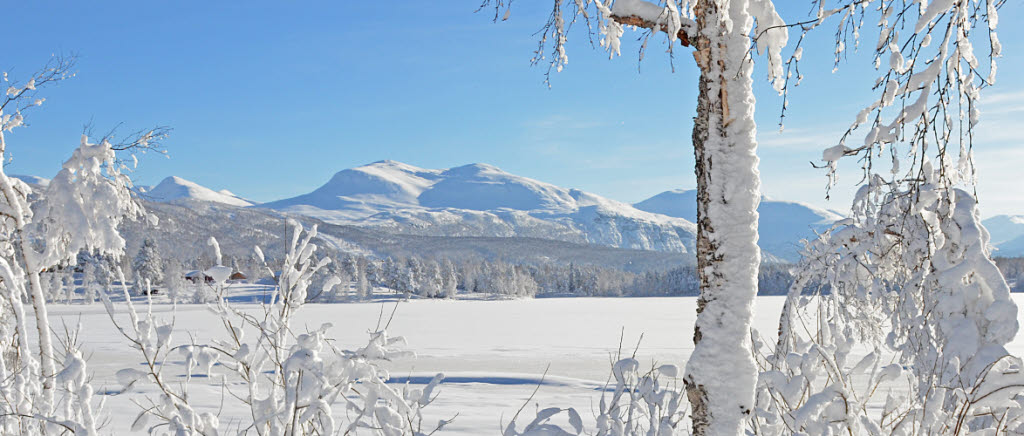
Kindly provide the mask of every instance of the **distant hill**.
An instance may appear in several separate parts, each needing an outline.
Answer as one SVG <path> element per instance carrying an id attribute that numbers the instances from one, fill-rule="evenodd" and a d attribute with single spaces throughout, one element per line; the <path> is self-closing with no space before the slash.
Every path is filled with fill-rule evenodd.
<path id="1" fill-rule="evenodd" d="M 799 202 L 777 200 L 763 196 L 758 210 L 759 216 L 759 245 L 763 251 L 788 261 L 795 261 L 799 259 L 800 239 L 814 238 L 814 231 L 823 231 L 844 217 L 836 213 Z M 696 190 L 673 190 L 663 192 L 643 201 L 633 204 L 637 209 L 684 219 L 694 222 L 697 220 L 696 200 Z"/>
<path id="2" fill-rule="evenodd" d="M 1018 215 L 998 215 L 982 221 L 983 225 L 989 231 L 991 238 L 989 243 L 996 247 L 996 251 L 993 252 L 993 256 L 1008 257 L 1019 257 L 1024 256 L 1024 216 Z"/>
<path id="3" fill-rule="evenodd" d="M 243 199 L 226 190 L 216 191 L 180 177 L 172 176 L 164 179 L 158 185 L 151 187 L 137 187 L 136 192 L 142 197 L 150 201 L 159 202 L 168 202 L 185 199 L 221 203 L 236 206 L 249 206 L 254 204 Z"/>

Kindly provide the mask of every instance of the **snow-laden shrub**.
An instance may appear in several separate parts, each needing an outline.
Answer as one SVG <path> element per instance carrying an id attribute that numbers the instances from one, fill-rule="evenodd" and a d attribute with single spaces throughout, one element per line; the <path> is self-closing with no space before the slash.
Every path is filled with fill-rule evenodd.
<path id="1" fill-rule="evenodd" d="M 608 383 L 604 386 L 598 404 L 595 428 L 587 429 L 578 410 L 572 408 L 549 407 L 537 411 L 532 418 L 524 417 L 523 421 L 518 420 L 526 404 L 515 414 L 507 425 L 503 425 L 502 436 L 543 436 L 552 435 L 565 436 L 585 434 L 599 436 L 668 436 L 686 433 L 689 429 L 686 417 L 689 406 L 681 379 L 682 371 L 677 365 L 667 364 L 644 370 L 635 356 L 616 360 L 611 367 Z"/>
<path id="2" fill-rule="evenodd" d="M 262 435 L 299 434 L 353 434 L 357 431 L 388 436 L 426 434 L 437 428 L 423 429 L 422 409 L 434 400 L 434 391 L 443 378 L 439 373 L 424 389 L 395 388 L 386 384 L 390 375 L 375 362 L 413 355 L 399 348 L 405 341 L 381 331 L 371 332 L 366 346 L 352 350 L 337 349 L 325 336 L 332 325 L 326 324 L 315 330 L 299 334 L 291 323 L 306 302 L 313 275 L 330 261 L 328 257 L 317 261 L 314 256 L 317 246 L 311 242 L 316 235 L 316 226 L 304 234 L 298 222 L 289 221 L 295 229 L 276 289 L 269 300 L 252 312 L 231 305 L 221 297 L 208 306 L 223 322 L 227 339 L 202 342 L 196 337 L 186 345 L 172 346 L 173 321 L 158 320 L 149 310 L 142 314 L 127 300 L 130 323 L 117 323 L 110 299 L 104 300 L 109 314 L 123 335 L 141 355 L 145 366 L 122 369 L 117 375 L 126 390 L 143 383 L 156 388 L 158 394 L 150 398 L 132 424 L 132 429 L 181 434 L 217 434 L 221 425 L 216 415 L 191 403 L 188 391 L 194 375 L 203 373 L 209 381 L 218 376 L 241 380 L 241 385 L 225 385 L 224 401 L 237 401 L 250 411 L 251 421 L 241 427 Z M 163 363 L 173 356 L 185 361 L 185 383 L 170 383 Z"/>

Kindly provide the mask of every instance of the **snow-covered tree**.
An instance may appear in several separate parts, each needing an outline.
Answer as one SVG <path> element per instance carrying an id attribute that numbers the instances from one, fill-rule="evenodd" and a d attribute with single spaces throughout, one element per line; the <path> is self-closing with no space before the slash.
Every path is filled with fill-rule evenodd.
<path id="1" fill-rule="evenodd" d="M 95 302 L 97 287 L 98 287 L 96 275 L 97 275 L 96 266 L 90 262 L 81 266 L 83 296 L 82 296 L 84 304 L 91 304 Z"/>
<path id="2" fill-rule="evenodd" d="M 62 341 L 63 368 L 58 374 L 55 349 L 48 314 L 45 290 L 40 277 L 41 271 L 70 263 L 83 250 L 116 256 L 123 253 L 124 241 L 117 232 L 117 226 L 126 217 L 137 217 L 142 211 L 131 199 L 129 179 L 120 171 L 124 168 L 114 153 L 118 150 L 152 146 L 162 136 L 159 132 L 147 131 L 130 137 L 126 142 L 114 143 L 110 136 L 93 143 L 85 136 L 36 202 L 29 204 L 30 188 L 24 183 L 8 176 L 0 167 L 0 211 L 0 290 L 14 315 L 6 327 L 17 335 L 19 341 L 4 343 L 3 356 L 16 356 L 14 361 L 0 363 L 0 389 L 10 401 L 0 402 L 0 433 L 49 433 L 47 429 L 78 434 L 95 434 L 96 426 L 92 406 L 92 388 L 85 382 L 86 366 L 74 344 Z M 24 113 L 44 103 L 36 94 L 39 88 L 67 77 L 72 64 L 69 59 L 55 58 L 52 62 L 24 82 L 13 82 L 5 73 L 2 80 L 10 85 L 0 100 L 0 160 L 5 160 L 8 152 L 7 136 L 10 131 L 24 125 Z M 31 347 L 27 329 L 28 317 L 22 305 L 23 295 L 31 301 L 36 332 L 36 348 Z"/>
<path id="3" fill-rule="evenodd" d="M 421 275 L 419 281 L 419 287 L 417 290 L 417 294 L 432 298 L 442 297 L 443 279 L 441 272 L 440 266 L 436 261 L 428 260 L 422 263 Z"/>
<path id="4" fill-rule="evenodd" d="M 444 258 L 440 265 L 440 273 L 442 278 L 441 291 L 440 296 L 447 298 L 455 297 L 457 292 L 458 280 L 457 272 L 454 264 L 450 259 Z"/>
<path id="5" fill-rule="evenodd" d="M 398 268 L 399 274 L 399 289 L 408 295 L 417 292 L 425 278 L 424 267 L 422 260 L 416 256 L 411 256 L 406 259 L 404 269 L 400 264 Z"/>
<path id="6" fill-rule="evenodd" d="M 67 304 L 71 304 L 73 301 L 76 288 L 73 273 L 69 270 L 63 268 L 59 270 L 60 286 L 64 291 L 65 295 L 64 301 L 65 300 Z"/>
<path id="7" fill-rule="evenodd" d="M 164 280 L 164 285 L 168 298 L 173 302 L 183 301 L 186 294 L 185 290 L 186 286 L 183 269 L 181 263 L 176 259 L 166 259 L 163 266 Z"/>
<path id="8" fill-rule="evenodd" d="M 370 264 L 365 257 L 359 256 L 354 263 L 353 268 L 355 291 L 358 298 L 362 299 L 369 298 L 372 293 L 372 287 L 369 278 L 368 279 L 369 273 L 368 269 Z"/>
<path id="9" fill-rule="evenodd" d="M 92 253 L 86 250 L 81 250 L 77 257 L 77 264 L 76 268 L 84 272 L 91 272 L 90 282 L 95 284 L 101 290 L 105 290 L 110 287 L 113 268 L 114 263 L 111 257 L 97 253 Z"/>
<path id="10" fill-rule="evenodd" d="M 163 265 L 163 259 L 154 240 L 150 238 L 145 238 L 138 252 L 133 260 L 132 268 L 137 278 L 135 285 L 136 294 L 141 295 L 147 292 L 147 285 L 154 288 L 162 283 L 164 278 Z"/>
<path id="11" fill-rule="evenodd" d="M 565 2 L 555 0 L 552 14 L 542 31 L 542 42 L 533 62 L 549 62 L 550 67 L 560 71 L 568 62 L 565 45 L 572 22 L 597 19 L 603 38 L 600 43 L 614 56 L 618 54 L 626 25 L 666 32 L 671 51 L 677 43 L 694 48 L 694 58 L 699 69 L 697 110 L 692 138 L 695 153 L 698 190 L 697 254 L 701 285 L 694 339 L 695 349 L 687 365 L 686 377 L 694 430 L 698 434 L 737 434 L 753 408 L 753 389 L 758 371 L 750 354 L 750 330 L 761 254 L 757 245 L 757 209 L 760 197 L 752 75 L 751 37 L 758 37 L 757 52 L 767 54 L 769 76 L 780 92 L 785 85 L 781 51 L 789 35 L 770 0 L 670 0 L 661 5 L 641 0 L 600 0 Z M 496 15 L 512 3 L 504 0 L 492 0 Z M 545 58 L 546 43 L 552 41 L 551 57 Z"/>
<path id="12" fill-rule="evenodd" d="M 836 58 L 847 48 L 846 37 L 857 43 L 863 23 L 877 24 L 879 35 L 872 53 L 880 73 L 875 86 L 876 100 L 862 110 L 837 145 L 826 150 L 823 156 L 832 187 L 842 157 L 858 156 L 866 182 L 856 195 L 851 217 L 811 243 L 783 313 L 778 341 L 765 364 L 768 381 L 760 398 L 758 415 L 769 418 L 759 423 L 767 434 L 832 431 L 904 433 L 910 429 L 925 434 L 953 433 L 967 430 L 999 433 L 1024 431 L 1022 399 L 1014 397 L 1024 384 L 1017 370 L 1022 362 L 1003 347 L 1017 333 L 1016 306 L 1009 297 L 1009 288 L 990 259 L 988 235 L 981 225 L 974 194 L 973 135 L 980 121 L 980 90 L 995 82 L 995 61 L 1002 51 L 996 32 L 1000 1 L 952 1 L 924 3 L 867 1 L 848 3 L 837 9 L 821 7 L 818 22 L 805 24 L 805 30 L 821 24 L 827 16 L 840 16 Z M 842 384 L 866 371 L 878 371 L 886 377 L 907 377 L 909 396 L 888 399 L 880 417 L 866 409 L 867 394 L 811 384 L 817 374 Z M 827 369 L 815 363 L 824 359 L 840 363 L 858 341 L 874 345 L 875 350 L 848 374 L 840 364 Z M 809 301 L 795 296 L 815 281 L 828 286 L 829 296 Z M 796 326 L 811 316 L 822 319 L 813 338 L 801 337 Z M 793 401 L 783 393 L 783 384 L 805 391 L 815 402 Z M 877 360 L 888 352 L 897 355 L 898 363 L 882 367 Z M 835 421 L 833 411 L 840 400 L 851 413 Z M 982 43 L 989 62 L 980 61 L 975 46 Z M 863 141 L 854 139 L 854 132 L 867 128 Z M 787 418 L 798 415 L 807 419 L 793 422 Z"/>
<path id="13" fill-rule="evenodd" d="M 398 289 L 400 285 L 399 270 L 399 263 L 395 259 L 389 256 L 382 261 L 377 271 L 377 279 L 380 284 L 390 289 L 394 292 L 399 292 Z"/>
<path id="14" fill-rule="evenodd" d="M 572 23 L 596 20 L 603 37 L 601 43 L 613 56 L 619 53 L 626 25 L 666 33 L 671 53 L 677 42 L 694 48 L 693 56 L 700 71 L 698 100 L 692 138 L 695 155 L 698 190 L 697 257 L 701 291 L 694 337 L 695 349 L 686 368 L 687 397 L 691 401 L 693 429 L 696 434 L 737 434 L 752 411 L 757 370 L 751 357 L 749 331 L 761 255 L 756 244 L 759 194 L 752 85 L 753 52 L 766 54 L 768 77 L 783 96 L 801 77 L 797 66 L 804 52 L 801 44 L 808 32 L 834 18 L 838 20 L 835 53 L 837 65 L 846 51 L 859 46 L 863 23 L 877 23 L 878 37 L 874 42 L 875 65 L 882 68 L 875 87 L 879 99 L 859 113 L 847 134 L 823 154 L 833 182 L 839 158 L 859 155 L 868 178 L 872 177 L 873 160 L 887 150 L 893 162 L 893 173 L 918 182 L 910 184 L 912 196 L 937 169 L 946 190 L 963 177 L 971 178 L 971 135 L 978 120 L 980 88 L 995 81 L 995 60 L 1002 50 L 995 32 L 1000 1 L 839 0 L 812 0 L 809 20 L 787 25 L 776 12 L 773 0 L 669 0 L 659 3 L 637 0 L 556 0 L 533 62 L 548 62 L 549 69 L 561 70 L 567 63 L 566 43 Z M 973 47 L 977 39 L 986 39 L 991 66 L 985 73 Z M 496 20 L 509 18 L 511 1 L 490 0 L 483 3 L 494 7 Z M 789 58 L 784 62 L 782 52 L 792 27 L 802 32 Z M 869 129 L 862 143 L 849 143 L 850 133 L 864 125 Z M 926 157 L 929 152 L 940 162 L 933 168 Z M 901 153 L 910 154 L 901 171 Z M 954 163 L 954 149 L 959 148 L 959 159 Z M 927 149 L 931 142 L 938 150 Z"/>

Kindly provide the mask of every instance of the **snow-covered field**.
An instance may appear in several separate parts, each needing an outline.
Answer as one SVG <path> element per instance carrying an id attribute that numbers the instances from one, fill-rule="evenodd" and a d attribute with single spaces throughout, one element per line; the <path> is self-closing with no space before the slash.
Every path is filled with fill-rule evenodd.
<path id="1" fill-rule="evenodd" d="M 592 411 L 608 373 L 610 356 L 622 345 L 625 355 L 635 352 L 642 365 L 669 363 L 683 365 L 692 350 L 695 298 L 671 298 L 572 298 L 484 301 L 418 300 L 400 303 L 388 329 L 392 334 L 405 336 L 418 357 L 387 363 L 395 382 L 409 379 L 413 383 L 424 383 L 439 371 L 447 375 L 435 403 L 426 409 L 430 423 L 459 414 L 443 434 L 471 435 L 498 434 L 502 417 L 506 423 L 535 389 L 546 369 L 548 374 L 531 405 L 575 407 L 592 423 Z M 62 331 L 61 322 L 73 327 L 78 321 L 83 325 L 81 339 L 97 391 L 107 393 L 104 413 L 109 421 L 103 433 L 125 434 L 140 407 L 133 403 L 154 392 L 146 388 L 117 396 L 120 387 L 113 373 L 142 361 L 117 333 L 101 304 L 89 305 L 51 305 L 51 313 L 56 331 Z M 385 322 L 395 303 L 355 303 L 326 305 L 310 304 L 301 309 L 296 327 L 315 329 L 328 322 L 334 325 L 329 334 L 342 349 L 364 346 L 368 332 L 376 327 L 383 311 Z M 172 341 L 186 344 L 189 332 L 201 343 L 224 332 L 218 318 L 203 306 L 155 304 L 152 311 L 177 321 Z M 222 403 L 222 393 L 216 367 L 212 380 L 193 384 L 190 395 L 219 414 L 223 430 L 232 431 L 244 410 L 231 407 L 231 397 Z M 767 335 L 776 330 L 782 297 L 758 297 L 755 326 Z M 1009 347 L 1012 354 L 1024 355 L 1024 338 L 1019 336 Z M 176 377 L 184 373 L 180 360 L 168 372 Z M 1024 295 L 1014 295 L 1018 305 L 1024 305 Z M 255 304 L 245 310 L 256 310 Z"/>

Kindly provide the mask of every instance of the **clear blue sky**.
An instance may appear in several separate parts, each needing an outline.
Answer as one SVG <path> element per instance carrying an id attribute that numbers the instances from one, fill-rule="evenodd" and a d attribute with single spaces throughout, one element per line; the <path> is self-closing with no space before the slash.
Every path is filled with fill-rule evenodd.
<path id="1" fill-rule="evenodd" d="M 479 0 L 424 2 L 397 2 L 16 2 L 5 6 L 7 42 L 0 67 L 16 78 L 29 74 L 55 52 L 78 54 L 77 77 L 46 92 L 47 103 L 29 116 L 30 126 L 10 136 L 11 172 L 51 177 L 77 142 L 83 124 L 91 120 L 99 132 L 121 122 L 133 128 L 167 124 L 175 129 L 167 143 L 171 158 L 143 155 L 134 177 L 138 184 L 154 184 L 166 176 L 175 175 L 262 202 L 312 191 L 339 170 L 383 159 L 393 159 L 428 168 L 443 168 L 475 162 L 492 163 L 510 172 L 628 202 L 640 200 L 667 189 L 694 187 L 692 147 L 689 140 L 696 96 L 695 71 L 688 50 L 679 50 L 672 73 L 660 39 L 649 47 L 646 60 L 638 63 L 632 34 L 624 38 L 623 57 L 612 60 L 578 32 L 570 45 L 570 65 L 554 76 L 551 90 L 544 85 L 544 69 L 528 66 L 539 27 L 546 18 L 548 3 L 515 2 L 510 21 L 493 24 L 489 12 L 473 14 Z M 845 211 L 859 172 L 853 167 L 846 168 L 830 203 L 824 202 L 824 173 L 810 167 L 870 100 L 869 89 L 875 77 L 864 59 L 854 59 L 832 75 L 830 29 L 822 29 L 804 50 L 804 84 L 792 93 L 786 134 L 776 133 L 780 100 L 764 81 L 756 82 L 764 193 Z M 1009 1 L 1001 13 L 1003 52 L 997 86 L 988 90 L 992 103 L 986 107 L 977 150 L 983 215 L 1024 212 L 1018 172 L 1024 161 L 1024 148 L 1015 147 L 1024 131 L 1024 32 L 1015 24 L 1024 21 L 1024 7 Z M 785 19 L 804 17 L 806 8 L 782 10 Z"/>

